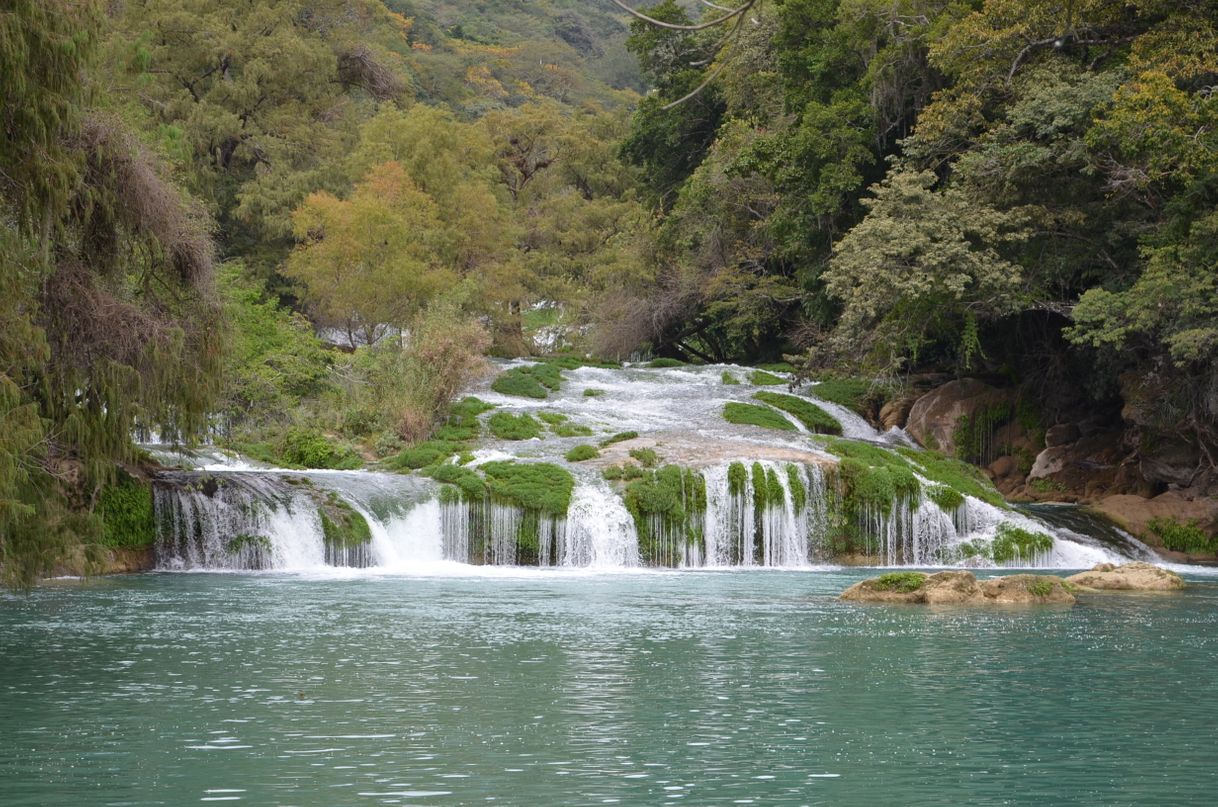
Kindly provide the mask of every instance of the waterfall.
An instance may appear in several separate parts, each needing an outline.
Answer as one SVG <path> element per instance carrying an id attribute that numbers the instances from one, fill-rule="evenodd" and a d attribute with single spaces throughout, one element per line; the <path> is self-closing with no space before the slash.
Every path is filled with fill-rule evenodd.
<path id="1" fill-rule="evenodd" d="M 581 481 L 576 486 L 568 512 L 559 559 L 560 566 L 630 567 L 639 565 L 638 542 L 632 517 L 619 497 L 604 482 L 590 483 Z"/>

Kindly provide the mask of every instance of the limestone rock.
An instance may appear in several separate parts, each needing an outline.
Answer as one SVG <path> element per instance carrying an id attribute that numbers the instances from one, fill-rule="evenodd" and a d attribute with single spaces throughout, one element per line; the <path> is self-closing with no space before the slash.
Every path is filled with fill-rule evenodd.
<path id="1" fill-rule="evenodd" d="M 1014 459 L 1009 456 L 1003 456 L 996 459 L 987 469 L 992 474 L 994 478 L 999 479 L 1009 476 L 1016 471 L 1016 464 Z"/>
<path id="2" fill-rule="evenodd" d="M 970 605 L 1074 604 L 1075 598 L 1067 582 L 1055 576 L 1022 574 L 1003 576 L 980 581 L 970 572 L 953 570 L 941 572 L 927 576 L 916 572 L 892 573 L 862 581 L 845 590 L 840 597 L 842 601 L 936 605 Z M 910 590 L 917 577 L 921 577 L 921 585 Z"/>
<path id="3" fill-rule="evenodd" d="M 1107 496 L 1094 503 L 1093 508 L 1125 529 L 1153 545 L 1160 541 L 1148 531 L 1149 521 L 1156 519 L 1172 519 L 1184 523 L 1195 520 L 1202 529 L 1208 532 L 1218 532 L 1218 499 L 1211 497 L 1199 497 L 1190 499 L 1177 492 L 1170 491 L 1151 498 L 1127 494 Z"/>
<path id="4" fill-rule="evenodd" d="M 913 397 L 908 396 L 894 400 L 886 401 L 881 408 L 879 414 L 879 420 L 884 430 L 895 428 L 902 428 L 906 425 L 911 408 L 917 399 Z"/>
<path id="5" fill-rule="evenodd" d="M 1173 572 L 1145 562 L 1133 562 L 1113 568 L 1111 564 L 1100 564 L 1089 571 L 1073 575 L 1066 580 L 1070 583 L 1092 589 L 1110 591 L 1176 591 L 1184 588 L 1184 582 L 1180 576 Z"/>
<path id="6" fill-rule="evenodd" d="M 1071 423 L 1056 424 L 1045 431 L 1045 443 L 1046 447 L 1051 447 L 1067 445 L 1073 443 L 1079 439 L 1081 435 L 1078 425 Z"/>
<path id="7" fill-rule="evenodd" d="M 983 407 L 1012 402 L 1012 392 L 998 389 L 976 379 L 966 378 L 949 382 L 934 389 L 917 399 L 910 409 L 905 428 L 921 445 L 940 450 L 950 455 L 955 454 L 954 433 L 961 417 L 970 416 Z"/>

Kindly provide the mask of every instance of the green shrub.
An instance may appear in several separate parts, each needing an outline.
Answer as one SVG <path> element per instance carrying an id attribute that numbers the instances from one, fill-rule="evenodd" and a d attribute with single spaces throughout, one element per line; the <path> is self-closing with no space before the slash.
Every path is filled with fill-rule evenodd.
<path id="1" fill-rule="evenodd" d="M 797 431 L 795 425 L 773 409 L 764 406 L 735 402 L 729 402 L 724 405 L 723 414 L 724 418 L 733 424 L 742 425 L 751 425 L 775 430 L 788 431 Z"/>
<path id="2" fill-rule="evenodd" d="M 487 462 L 480 467 L 486 478 L 487 487 L 492 498 L 527 509 L 539 511 L 557 517 L 566 515 L 575 481 L 569 472 L 558 466 L 547 463 L 521 463 L 513 461 Z"/>
<path id="3" fill-rule="evenodd" d="M 634 439 L 638 437 L 638 432 L 634 431 L 626 431 L 624 432 L 620 432 L 604 439 L 600 443 L 601 448 L 615 443 Z"/>
<path id="4" fill-rule="evenodd" d="M 493 435 L 499 439 L 516 441 L 532 439 L 540 436 L 543 428 L 539 422 L 527 413 L 516 415 L 502 411 L 493 413 L 488 421 L 488 425 Z"/>
<path id="5" fill-rule="evenodd" d="M 581 462 L 599 457 L 599 450 L 594 446 L 586 444 L 580 444 L 568 451 L 565 456 L 566 460 L 570 462 Z"/>
<path id="6" fill-rule="evenodd" d="M 750 383 L 754 385 L 763 386 L 783 385 L 787 383 L 785 380 L 769 372 L 762 370 L 754 370 L 749 377 Z"/>
<path id="7" fill-rule="evenodd" d="M 659 457 L 656 451 L 650 448 L 638 448 L 629 450 L 629 455 L 636 460 L 645 468 L 653 468 L 659 463 Z"/>
<path id="8" fill-rule="evenodd" d="M 758 391 L 753 397 L 765 403 L 794 415 L 810 431 L 815 433 L 841 435 L 842 428 L 838 420 L 813 403 L 797 396 L 768 391 Z"/>
<path id="9" fill-rule="evenodd" d="M 134 478 L 120 470 L 116 481 L 103 487 L 99 499 L 97 511 L 102 520 L 102 543 L 111 547 L 147 547 L 155 542 L 155 523 L 151 485 Z"/>
<path id="10" fill-rule="evenodd" d="M 705 480 L 694 470 L 672 465 L 668 465 L 653 471 L 647 471 L 628 485 L 624 494 L 624 501 L 635 522 L 640 553 L 648 562 L 660 565 L 674 565 L 681 560 L 680 550 L 673 542 L 673 538 L 688 543 L 700 543 L 703 539 L 703 514 L 706 508 Z M 670 541 L 660 542 L 660 537 L 667 537 Z M 657 534 L 657 525 L 661 534 Z"/>
<path id="11" fill-rule="evenodd" d="M 1002 564 L 1014 561 L 1031 561 L 1038 555 L 1051 551 L 1053 547 L 1053 538 L 1043 533 L 1033 532 L 1017 527 L 1009 522 L 1003 522 L 998 525 L 996 536 L 991 544 L 990 556 L 996 564 Z"/>
<path id="12" fill-rule="evenodd" d="M 416 470 L 438 463 L 462 450 L 460 444 L 437 440 L 430 440 L 415 445 L 404 450 L 386 462 L 387 466 L 394 470 Z"/>
<path id="13" fill-rule="evenodd" d="M 883 591 L 894 591 L 904 593 L 910 593 L 916 591 L 922 587 L 927 579 L 927 575 L 921 572 L 910 571 L 906 572 L 892 572 L 883 574 L 873 581 L 873 588 Z"/>
<path id="14" fill-rule="evenodd" d="M 363 466 L 359 456 L 349 448 L 335 445 L 319 431 L 302 427 L 293 427 L 284 432 L 277 443 L 276 452 L 280 460 L 289 467 L 312 469 L 354 469 Z"/>
<path id="15" fill-rule="evenodd" d="M 543 399 L 552 391 L 560 389 L 562 381 L 561 369 L 553 363 L 541 363 L 510 369 L 500 374 L 491 385 L 493 390 L 505 395 Z"/>
<path id="16" fill-rule="evenodd" d="M 474 397 L 466 397 L 451 407 L 447 420 L 437 431 L 433 437 L 438 440 L 449 441 L 468 441 L 478 439 L 482 433 L 478 416 L 495 408 L 494 406 Z"/>
<path id="17" fill-rule="evenodd" d="M 1160 539 L 1164 547 L 1172 551 L 1191 553 L 1210 553 L 1218 550 L 1218 536 L 1206 535 L 1195 520 L 1184 523 L 1168 518 L 1158 518 L 1150 520 L 1146 528 Z"/>
<path id="18" fill-rule="evenodd" d="M 646 366 L 650 368 L 668 368 L 685 366 L 686 362 L 673 358 L 662 357 L 656 358 L 648 362 Z"/>

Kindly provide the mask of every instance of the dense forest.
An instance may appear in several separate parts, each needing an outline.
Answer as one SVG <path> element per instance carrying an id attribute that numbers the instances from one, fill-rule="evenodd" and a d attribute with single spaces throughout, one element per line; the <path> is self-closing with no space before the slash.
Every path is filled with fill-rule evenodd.
<path id="1" fill-rule="evenodd" d="M 1091 420 L 1137 461 L 1134 476 L 1110 480 L 1109 490 L 1153 495 L 1173 487 L 1194 498 L 1218 494 L 1218 9 L 1207 0 L 761 0 L 722 23 L 717 5 L 666 0 L 637 18 L 609 0 L 120 0 L 0 0 L 0 564 L 8 581 L 29 582 L 70 553 L 102 553 L 129 474 L 143 461 L 135 439 L 208 440 L 287 467 L 358 467 L 430 437 L 463 387 L 484 372 L 485 357 L 565 352 L 608 359 L 655 356 L 690 362 L 790 362 L 802 376 L 865 378 L 874 410 L 958 377 L 1010 392 L 955 453 L 985 465 L 994 431 L 1018 419 L 1030 431 Z"/>

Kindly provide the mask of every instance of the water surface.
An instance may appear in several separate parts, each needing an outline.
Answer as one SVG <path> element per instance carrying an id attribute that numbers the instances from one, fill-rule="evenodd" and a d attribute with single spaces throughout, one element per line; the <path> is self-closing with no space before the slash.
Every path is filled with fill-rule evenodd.
<path id="1" fill-rule="evenodd" d="M 1212 804 L 1218 781 L 1213 755 L 1218 733 L 1218 585 L 1204 578 L 1180 596 L 1092 596 L 1073 608 L 986 610 L 847 605 L 832 598 L 864 571 L 558 572 L 466 569 L 459 575 L 422 577 L 159 574 L 48 584 L 28 596 L 0 595 L 0 805 L 174 805 L 220 801 L 266 805 L 499 804 Z"/>

